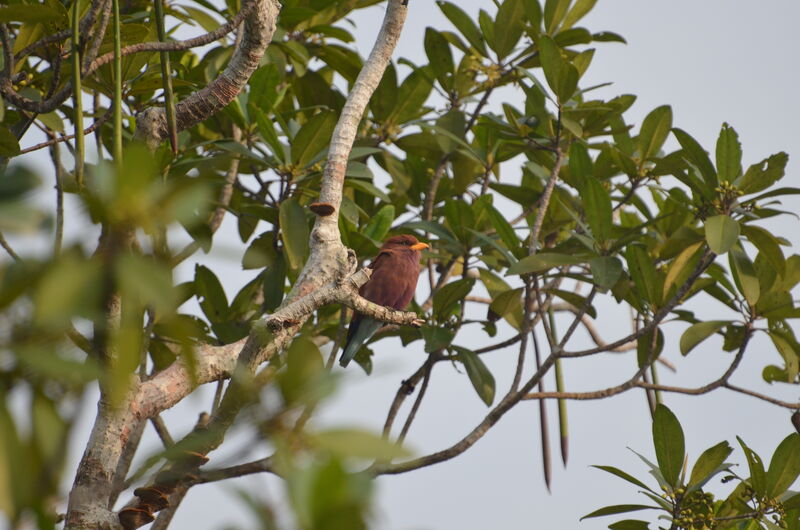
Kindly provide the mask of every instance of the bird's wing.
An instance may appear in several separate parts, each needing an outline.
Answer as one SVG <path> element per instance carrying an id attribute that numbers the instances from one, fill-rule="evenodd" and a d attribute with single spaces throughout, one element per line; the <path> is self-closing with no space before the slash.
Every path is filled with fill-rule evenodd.
<path id="1" fill-rule="evenodd" d="M 379 305 L 393 307 L 401 297 L 405 289 L 405 280 L 402 269 L 402 261 L 397 253 L 390 251 L 382 251 L 376 258 L 370 266 L 373 270 L 370 280 L 360 289 L 361 296 Z"/>

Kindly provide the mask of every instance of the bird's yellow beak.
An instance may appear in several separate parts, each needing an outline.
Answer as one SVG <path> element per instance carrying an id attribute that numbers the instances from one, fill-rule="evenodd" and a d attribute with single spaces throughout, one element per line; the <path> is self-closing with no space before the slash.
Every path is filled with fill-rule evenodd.
<path id="1" fill-rule="evenodd" d="M 410 248 L 414 250 L 421 250 L 431 248 L 429 247 L 431 246 L 426 243 L 420 242 L 419 243 L 412 245 Z"/>

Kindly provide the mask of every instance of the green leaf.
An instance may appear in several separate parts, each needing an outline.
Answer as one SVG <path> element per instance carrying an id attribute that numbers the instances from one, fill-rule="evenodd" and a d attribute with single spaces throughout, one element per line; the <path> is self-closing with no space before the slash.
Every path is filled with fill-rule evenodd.
<path id="1" fill-rule="evenodd" d="M 472 229 L 468 229 L 469 233 L 475 237 L 479 245 L 485 244 L 490 246 L 496 250 L 506 259 L 508 263 L 513 264 L 517 262 L 516 258 L 494 238 Z"/>
<path id="2" fill-rule="evenodd" d="M 717 215 L 706 220 L 705 225 L 705 237 L 710 249 L 717 255 L 725 254 L 737 241 L 740 234 L 740 228 L 739 223 L 727 215 Z"/>
<path id="3" fill-rule="evenodd" d="M 544 11 L 544 20 L 545 30 L 548 34 L 552 35 L 567 13 L 571 0 L 546 0 Z"/>
<path id="4" fill-rule="evenodd" d="M 418 117 L 432 89 L 432 85 L 424 69 L 416 69 L 402 82 L 398 89 L 397 104 L 387 120 L 396 123 L 401 124 Z"/>
<path id="5" fill-rule="evenodd" d="M 776 497 L 784 493 L 796 480 L 800 473 L 800 434 L 796 433 L 792 433 L 783 440 L 776 449 L 772 457 L 766 477 L 766 489 L 768 497 Z"/>
<path id="6" fill-rule="evenodd" d="M 393 205 L 389 204 L 382 207 L 371 219 L 363 231 L 364 235 L 376 242 L 382 242 L 388 232 L 395 217 L 395 209 Z"/>
<path id="7" fill-rule="evenodd" d="M 590 260 L 590 267 L 595 285 L 602 289 L 611 289 L 617 282 L 621 276 L 623 269 L 622 263 L 619 258 L 611 256 L 600 256 Z"/>
<path id="8" fill-rule="evenodd" d="M 0 125 L 0 156 L 7 158 L 13 157 L 19 154 L 20 148 L 17 138 L 6 126 Z M 33 7 L 28 5 L 27 7 Z"/>
<path id="9" fill-rule="evenodd" d="M 355 188 L 371 195 L 387 203 L 392 203 L 391 198 L 383 191 L 368 180 L 356 178 L 347 178 L 345 182 L 345 186 Z M 353 162 L 349 163 L 353 165 Z"/>
<path id="10" fill-rule="evenodd" d="M 631 475 L 617 468 L 612 466 L 592 465 L 591 467 L 597 468 L 612 474 L 648 491 L 654 491 L 645 484 Z"/>
<path id="11" fill-rule="evenodd" d="M 673 285 L 680 285 L 686 280 L 695 263 L 699 260 L 702 245 L 701 241 L 688 246 L 675 258 L 670 266 L 665 278 L 662 293 L 662 299 L 666 300 Z"/>
<path id="12" fill-rule="evenodd" d="M 582 308 L 586 305 L 586 314 L 593 318 L 597 318 L 597 312 L 595 307 L 590 304 L 587 307 L 587 297 L 581 295 L 571 290 L 566 290 L 550 288 L 547 288 L 543 290 L 548 293 L 551 293 L 567 302 L 576 308 Z"/>
<path id="13" fill-rule="evenodd" d="M 51 462 L 61 461 L 59 455 L 63 455 L 63 437 L 66 432 L 66 424 L 60 415 L 54 402 L 37 391 L 33 397 L 31 417 L 33 429 L 32 440 L 39 454 L 44 461 Z"/>
<path id="14" fill-rule="evenodd" d="M 682 147 L 684 158 L 699 170 L 706 184 L 706 190 L 713 190 L 718 186 L 717 174 L 706 151 L 700 145 L 697 141 L 684 131 L 678 128 L 671 130 Z"/>
<path id="15" fill-rule="evenodd" d="M 195 292 L 200 306 L 207 318 L 212 323 L 225 321 L 228 313 L 228 302 L 224 289 L 212 270 L 202 265 L 196 265 L 194 278 L 195 288 Z"/>
<path id="16" fill-rule="evenodd" d="M 498 60 L 501 60 L 511 53 L 522 35 L 523 29 L 523 22 L 525 18 L 524 0 L 505 0 L 499 7 L 494 25 L 494 49 L 498 56 Z"/>
<path id="17" fill-rule="evenodd" d="M 414 230 L 418 230 L 431 233 L 437 236 L 441 240 L 445 241 L 459 247 L 459 244 L 454 234 L 447 228 L 438 222 L 432 221 L 413 221 L 411 222 L 405 223 L 400 227 L 402 228 Z"/>
<path id="18" fill-rule="evenodd" d="M 511 288 L 507 282 L 489 270 L 481 268 L 479 271 L 480 278 L 489 294 L 489 296 L 493 298 L 503 292 L 510 290 Z"/>
<path id="19" fill-rule="evenodd" d="M 785 511 L 793 510 L 797 510 L 800 506 L 800 493 L 795 494 L 787 496 L 781 502 Z"/>
<path id="20" fill-rule="evenodd" d="M 571 255 L 548 252 L 546 253 L 541 253 L 525 257 L 510 267 L 507 272 L 507 275 L 519 275 L 545 271 L 555 267 L 579 264 L 586 260 Z"/>
<path id="21" fill-rule="evenodd" d="M 430 65 L 436 78 L 444 90 L 450 90 L 452 87 L 454 64 L 452 55 L 449 44 L 442 34 L 430 27 L 426 28 L 424 40 L 424 47 L 429 60 Z"/>
<path id="22" fill-rule="evenodd" d="M 766 495 L 766 475 L 762 459 L 753 451 L 747 446 L 741 438 L 737 436 L 737 439 L 745 454 L 750 474 L 749 482 L 755 493 L 759 495 Z"/>
<path id="23" fill-rule="evenodd" d="M 657 108 L 650 112 L 644 120 L 637 141 L 641 161 L 649 159 L 658 155 L 659 151 L 666 140 L 672 126 L 672 111 L 670 105 L 664 105 Z"/>
<path id="24" fill-rule="evenodd" d="M 432 353 L 443 349 L 450 345 L 455 336 L 454 332 L 446 328 L 430 326 L 422 326 L 421 333 L 425 342 L 425 347 L 424 349 L 426 353 Z"/>
<path id="25" fill-rule="evenodd" d="M 456 346 L 452 347 L 458 352 L 458 358 L 463 364 L 467 372 L 469 378 L 479 396 L 487 406 L 491 406 L 493 402 L 495 394 L 495 380 L 493 376 L 481 359 L 471 350 L 461 347 Z"/>
<path id="26" fill-rule="evenodd" d="M 756 164 L 751 165 L 736 185 L 745 194 L 752 194 L 764 190 L 783 177 L 785 173 L 785 168 L 788 161 L 788 155 L 783 152 L 779 152 Z"/>
<path id="27" fill-rule="evenodd" d="M 495 315 L 489 319 L 494 321 L 498 318 L 504 318 L 513 326 L 518 330 L 521 325 L 521 315 L 523 292 L 524 288 L 516 288 L 501 293 L 493 297 L 488 311 L 490 315 Z"/>
<path id="28" fill-rule="evenodd" d="M 444 213 L 447 224 L 459 241 L 467 248 L 471 243 L 471 239 L 469 235 L 468 228 L 475 225 L 475 217 L 471 207 L 465 201 L 449 199 L 445 202 L 444 209 Z"/>
<path id="29" fill-rule="evenodd" d="M 436 316 L 441 319 L 446 319 L 453 307 L 461 301 L 471 290 L 476 280 L 469 278 L 463 278 L 445 285 L 434 294 L 433 301 L 433 311 Z"/>
<path id="30" fill-rule="evenodd" d="M 569 100 L 575 92 L 579 78 L 578 70 L 568 61 L 561 55 L 561 50 L 555 42 L 549 37 L 542 35 L 537 42 L 540 52 L 540 58 L 548 84 L 558 98 L 559 101 L 563 103 Z"/>
<path id="31" fill-rule="evenodd" d="M 685 455 L 685 444 L 683 431 L 678 420 L 668 407 L 662 404 L 658 404 L 654 413 L 653 424 L 652 428 L 654 445 L 659 468 L 664 478 L 671 486 L 678 487 L 679 478 Z"/>
<path id="32" fill-rule="evenodd" d="M 697 460 L 692 469 L 688 485 L 693 486 L 700 487 L 712 477 L 716 470 L 718 470 L 733 450 L 727 441 L 723 441 L 705 450 Z"/>
<path id="33" fill-rule="evenodd" d="M 695 324 L 686 329 L 682 335 L 680 341 L 680 352 L 685 356 L 695 347 L 711 335 L 715 333 L 731 321 L 707 321 Z"/>
<path id="34" fill-rule="evenodd" d="M 102 274 L 99 263 L 82 259 L 72 255 L 68 255 L 54 263 L 48 269 L 44 276 L 37 285 L 33 300 L 35 311 L 35 318 L 38 323 L 58 327 L 68 325 L 73 317 L 80 316 L 91 319 L 95 318 L 101 292 L 101 284 Z"/>
<path id="35" fill-rule="evenodd" d="M 741 227 L 742 234 L 760 251 L 779 275 L 783 276 L 786 269 L 786 261 L 777 238 L 770 232 L 758 226 L 743 224 Z"/>
<path id="36" fill-rule="evenodd" d="M 395 443 L 377 434 L 357 429 L 346 429 L 338 428 L 315 433 L 309 436 L 311 443 L 320 448 L 341 456 L 371 459 L 389 460 L 409 456 L 409 452 Z"/>
<path id="37" fill-rule="evenodd" d="M 372 97 L 369 102 L 369 106 L 377 123 L 383 123 L 394 110 L 398 102 L 398 94 L 397 71 L 393 64 L 389 63 Z"/>
<path id="38" fill-rule="evenodd" d="M 580 20 L 593 9 L 597 1 L 598 0 L 577 0 L 567 14 L 561 26 L 562 31 L 566 30 L 574 26 L 574 24 Z"/>
<path id="39" fill-rule="evenodd" d="M 187 6 L 181 6 L 181 9 L 186 11 L 192 21 L 199 23 L 200 26 L 208 32 L 213 31 L 219 27 L 220 23 L 213 17 L 203 10 Z"/>
<path id="40" fill-rule="evenodd" d="M 627 44 L 627 41 L 620 35 L 616 33 L 608 31 L 602 31 L 592 35 L 592 40 L 599 42 L 618 42 L 623 44 Z"/>
<path id="41" fill-rule="evenodd" d="M 318 400 L 332 390 L 328 380 L 329 374 L 325 369 L 321 352 L 314 342 L 306 335 L 301 335 L 294 338 L 285 354 L 286 364 L 286 370 L 281 372 L 278 377 L 278 383 L 285 402 L 289 404 L 310 403 Z"/>
<path id="42" fill-rule="evenodd" d="M 661 328 L 656 328 L 638 337 L 637 342 L 637 363 L 639 368 L 645 366 L 645 364 L 654 362 L 659 357 L 663 350 L 664 346 L 664 336 Z"/>
<path id="43" fill-rule="evenodd" d="M 490 15 L 483 9 L 480 9 L 478 15 L 478 21 L 484 40 L 486 41 L 490 48 L 494 49 L 494 43 L 495 39 L 494 30 L 494 21 Z"/>
<path id="44" fill-rule="evenodd" d="M 253 269 L 259 269 L 267 267 L 273 264 L 275 258 L 274 237 L 274 232 L 270 231 L 262 234 L 255 239 L 246 250 L 242 259 L 242 267 L 244 270 Z"/>
<path id="45" fill-rule="evenodd" d="M 272 311 L 278 307 L 283 299 L 286 276 L 286 262 L 284 258 L 285 254 L 282 252 L 278 252 L 275 257 L 274 262 L 263 276 L 264 296 L 264 302 L 263 306 L 266 311 Z"/>
<path id="46" fill-rule="evenodd" d="M 437 4 L 441 10 L 448 19 L 477 51 L 485 56 L 486 51 L 480 29 L 473 21 L 471 17 L 455 4 L 446 1 L 438 0 Z"/>
<path id="47" fill-rule="evenodd" d="M 761 295 L 759 282 L 756 270 L 752 262 L 739 244 L 730 248 L 729 259 L 735 283 L 740 291 L 751 306 L 755 306 Z"/>
<path id="48" fill-rule="evenodd" d="M 611 234 L 612 222 L 612 206 L 609 192 L 605 188 L 596 178 L 590 176 L 585 178 L 581 187 L 581 197 L 584 202 L 584 211 L 593 235 L 596 241 L 602 245 L 608 240 Z"/>
<path id="49" fill-rule="evenodd" d="M 335 112 L 326 111 L 314 115 L 302 126 L 293 139 L 291 143 L 292 155 L 292 162 L 300 167 L 305 167 L 320 154 L 323 150 L 327 149 L 332 133 L 337 121 L 337 116 Z"/>
<path id="50" fill-rule="evenodd" d="M 124 294 L 135 298 L 145 305 L 152 306 L 158 314 L 168 313 L 177 306 L 177 294 L 174 290 L 171 271 L 165 264 L 144 256 L 131 255 L 120 256 L 115 263 L 117 282 L 120 289 Z"/>
<path id="51" fill-rule="evenodd" d="M 513 228 L 506 219 L 492 204 L 487 207 L 487 212 L 491 223 L 507 248 L 512 252 L 519 248 L 520 242 Z"/>
<path id="52" fill-rule="evenodd" d="M 635 284 L 639 296 L 655 305 L 660 304 L 663 288 L 659 273 L 656 269 L 653 261 L 644 247 L 637 244 L 627 246 L 625 257 L 628 264 L 628 271 Z"/>
<path id="53" fill-rule="evenodd" d="M 593 163 L 586 147 L 583 143 L 575 142 L 571 144 L 569 151 L 569 157 L 568 164 L 572 177 L 579 180 L 593 175 Z"/>
<path id="54" fill-rule="evenodd" d="M 800 369 L 800 349 L 791 334 L 783 332 L 777 329 L 770 329 L 768 334 L 778 352 L 784 360 L 785 364 L 785 368 L 784 372 L 786 376 L 784 381 L 793 383 Z"/>
<path id="55" fill-rule="evenodd" d="M 533 2 L 524 1 L 523 5 L 529 28 L 531 28 L 530 34 L 534 35 L 539 34 L 543 15 L 541 6 L 539 1 Z"/>
<path id="56" fill-rule="evenodd" d="M 719 137 L 716 146 L 716 157 L 718 177 L 721 182 L 733 183 L 738 178 L 742 171 L 741 161 L 742 157 L 741 145 L 738 138 L 736 131 L 725 122 L 721 129 Z"/>
<path id="57" fill-rule="evenodd" d="M 60 20 L 64 18 L 64 13 L 53 7 L 40 4 L 17 4 L 0 7 L 0 22 L 21 22 L 34 24 L 52 22 Z"/>
<path id="58" fill-rule="evenodd" d="M 646 509 L 659 509 L 655 506 L 632 504 L 625 504 L 623 505 L 612 505 L 601 508 L 582 517 L 580 520 L 584 520 L 584 519 L 609 515 L 624 513 Z"/>
<path id="59" fill-rule="evenodd" d="M 649 530 L 649 524 L 647 521 L 627 519 L 610 524 L 608 528 L 611 530 Z"/>
<path id="60" fill-rule="evenodd" d="M 280 142 L 272 122 L 260 109 L 251 107 L 250 113 L 255 116 L 259 133 L 266 144 L 269 148 L 275 158 L 280 162 L 285 162 L 287 158 L 287 148 Z"/>
<path id="61" fill-rule="evenodd" d="M 308 256 L 309 249 L 308 245 L 309 235 L 309 230 L 304 209 L 298 203 L 295 198 L 290 198 L 280 203 L 279 219 L 283 244 L 289 267 L 296 270 L 302 267 Z"/>

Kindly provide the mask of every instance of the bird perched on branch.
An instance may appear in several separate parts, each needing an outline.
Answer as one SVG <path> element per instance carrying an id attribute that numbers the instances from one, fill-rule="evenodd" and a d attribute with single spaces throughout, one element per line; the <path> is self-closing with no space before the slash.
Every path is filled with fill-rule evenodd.
<path id="1" fill-rule="evenodd" d="M 372 275 L 359 291 L 361 296 L 374 303 L 397 310 L 403 310 L 410 302 L 414 295 L 418 279 L 421 250 L 429 248 L 428 244 L 419 242 L 413 235 L 397 235 L 389 238 L 385 241 L 378 254 L 369 266 L 372 270 Z M 367 342 L 383 324 L 379 321 L 364 316 L 356 312 L 349 326 L 346 344 L 339 364 L 345 368 L 363 344 Z"/>

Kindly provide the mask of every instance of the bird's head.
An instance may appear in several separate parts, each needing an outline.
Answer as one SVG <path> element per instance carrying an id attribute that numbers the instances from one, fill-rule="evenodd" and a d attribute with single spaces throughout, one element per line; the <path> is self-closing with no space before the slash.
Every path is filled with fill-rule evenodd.
<path id="1" fill-rule="evenodd" d="M 381 249 L 382 250 L 403 250 L 407 249 L 418 252 L 422 250 L 431 247 L 427 244 L 419 241 L 413 235 L 405 234 L 390 237 L 386 239 Z"/>

